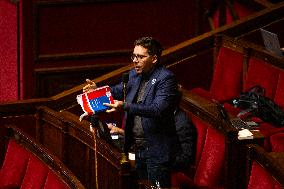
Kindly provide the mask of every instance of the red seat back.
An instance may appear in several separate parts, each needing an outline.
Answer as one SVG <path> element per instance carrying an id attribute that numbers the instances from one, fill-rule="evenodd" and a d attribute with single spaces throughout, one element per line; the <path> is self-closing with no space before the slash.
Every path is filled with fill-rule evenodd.
<path id="1" fill-rule="evenodd" d="M 247 188 L 250 189 L 271 189 L 280 188 L 279 182 L 278 184 L 273 178 L 273 177 L 269 175 L 269 173 L 260 165 L 258 163 L 254 161 L 252 165 L 252 168 L 249 183 Z"/>
<path id="2" fill-rule="evenodd" d="M 48 167 L 42 163 L 39 159 L 32 155 L 31 154 L 28 164 L 27 169 L 23 182 L 21 186 L 21 189 L 28 189 L 32 188 L 35 189 L 39 189 L 43 188 L 48 172 Z"/>
<path id="3" fill-rule="evenodd" d="M 48 173 L 44 187 L 44 189 L 68 189 L 70 188 L 66 185 L 68 184 L 63 183 L 52 171 L 49 171 Z"/>
<path id="4" fill-rule="evenodd" d="M 225 158 L 225 140 L 224 136 L 220 133 L 219 133 L 214 129 L 210 127 L 208 127 L 204 146 L 202 151 L 201 158 L 198 165 L 194 179 L 194 183 L 200 186 L 212 186 L 216 187 L 221 186 L 225 183 L 223 183 L 223 178 Z"/>
<path id="5" fill-rule="evenodd" d="M 229 49 L 225 47 L 221 47 L 219 53 L 216 65 L 215 66 L 213 77 L 211 85 L 210 91 L 212 94 L 214 99 L 221 101 L 228 100 L 234 98 L 239 95 L 242 90 L 242 83 L 243 59 L 243 55 L 240 53 L 236 51 Z"/>
<path id="6" fill-rule="evenodd" d="M 208 124 L 204 122 L 198 118 L 193 116 L 192 119 L 192 121 L 196 128 L 197 133 L 196 150 L 195 162 L 196 168 L 199 163 L 203 149 L 205 142 L 206 135 L 208 127 Z"/>
<path id="7" fill-rule="evenodd" d="M 258 85 L 262 86 L 265 90 L 265 95 L 270 98 L 273 99 L 276 91 L 278 80 L 280 70 L 272 66 L 267 64 L 263 61 L 255 58 L 251 58 L 249 62 L 249 66 L 246 79 L 244 86 L 244 91 L 248 91 L 252 86 Z"/>
<path id="8" fill-rule="evenodd" d="M 27 151 L 21 146 L 14 141 L 10 139 L 8 146 L 3 165 L 1 170 L 0 171 L 0 188 L 11 188 L 15 187 L 16 188 L 21 186 L 27 168 L 28 160 L 29 162 L 30 153 Z"/>
<path id="9" fill-rule="evenodd" d="M 201 186 L 216 187 L 223 187 L 223 178 L 224 168 L 223 170 L 225 159 L 225 140 L 224 135 L 220 134 L 207 123 L 199 119 L 198 117 L 192 116 L 192 120 L 197 130 L 197 136 L 196 157 L 195 166 L 194 170 L 189 170 L 190 174 L 195 176 L 191 177 L 180 172 L 176 172 L 172 174 L 172 183 L 174 187 L 185 188 L 189 188 Z M 193 174 L 190 172 L 194 172 Z"/>

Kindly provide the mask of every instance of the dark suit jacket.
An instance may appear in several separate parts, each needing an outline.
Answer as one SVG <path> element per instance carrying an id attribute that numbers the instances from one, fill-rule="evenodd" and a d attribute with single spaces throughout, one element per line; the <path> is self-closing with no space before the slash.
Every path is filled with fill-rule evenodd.
<path id="1" fill-rule="evenodd" d="M 177 109 L 175 113 L 175 124 L 178 137 L 179 141 L 177 144 L 176 148 L 178 153 L 177 154 L 176 159 L 173 166 L 175 170 L 184 171 L 185 171 L 189 170 L 189 166 L 194 163 L 195 159 L 196 151 L 196 146 L 197 132 L 196 128 L 185 112 L 178 108 Z"/>
<path id="2" fill-rule="evenodd" d="M 136 96 L 140 85 L 142 75 L 136 73 L 134 69 L 130 70 L 129 75 L 129 81 L 127 85 L 127 96 L 126 94 L 127 109 L 124 122 L 125 124 L 125 151 L 128 151 L 133 143 L 132 131 L 133 125 L 133 116 L 136 115 L 141 116 L 142 126 L 144 131 L 144 135 L 147 143 L 147 155 L 149 156 L 149 160 L 155 163 L 160 163 L 169 161 L 174 159 L 175 150 L 174 146 L 177 140 L 174 122 L 174 114 L 177 90 L 177 83 L 174 74 L 162 66 L 157 66 L 153 71 L 147 84 L 144 94 L 142 102 L 138 104 L 134 102 Z M 115 100 L 116 99 L 123 99 L 123 85 L 119 84 L 110 88 Z"/>

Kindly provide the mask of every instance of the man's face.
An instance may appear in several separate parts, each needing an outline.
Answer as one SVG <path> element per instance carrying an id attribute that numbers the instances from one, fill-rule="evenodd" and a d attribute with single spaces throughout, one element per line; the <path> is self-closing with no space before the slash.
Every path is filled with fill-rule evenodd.
<path id="1" fill-rule="evenodd" d="M 154 66 L 157 62 L 157 56 L 155 55 L 149 55 L 148 53 L 148 49 L 145 48 L 139 45 L 137 46 L 135 46 L 134 49 L 132 57 L 132 62 L 133 60 L 135 70 L 137 74 L 146 73 L 148 73 Z"/>

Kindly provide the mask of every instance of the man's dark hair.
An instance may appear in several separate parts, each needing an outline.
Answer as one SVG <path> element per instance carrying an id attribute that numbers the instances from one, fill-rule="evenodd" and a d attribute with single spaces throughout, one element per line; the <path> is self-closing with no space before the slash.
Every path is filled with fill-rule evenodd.
<path id="1" fill-rule="evenodd" d="M 139 39 L 138 39 L 134 42 L 134 46 L 141 46 L 147 49 L 148 49 L 149 56 L 150 55 L 157 55 L 158 61 L 160 58 L 163 50 L 162 46 L 159 41 L 155 39 L 152 37 L 143 37 Z"/>

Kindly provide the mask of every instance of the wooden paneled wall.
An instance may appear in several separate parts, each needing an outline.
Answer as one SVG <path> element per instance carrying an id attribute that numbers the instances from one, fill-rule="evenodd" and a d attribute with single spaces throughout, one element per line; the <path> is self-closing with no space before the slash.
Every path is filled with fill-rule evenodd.
<path id="1" fill-rule="evenodd" d="M 35 1 L 20 1 L 20 23 L 21 33 L 17 34 L 22 37 L 21 49 L 22 53 L 21 60 L 21 72 L 22 86 L 21 97 L 24 99 L 30 98 L 49 97 L 84 82 L 86 77 L 95 78 L 130 63 L 130 54 L 132 51 L 132 45 L 134 40 L 143 36 L 152 36 L 159 39 L 165 48 L 172 46 L 195 36 L 196 25 L 198 25 L 198 1 L 189 1 L 185 0 L 177 1 L 172 0 L 168 1 L 157 0 L 153 1 L 136 0 L 132 1 L 128 0 L 62 0 L 49 0 L 45 1 L 37 0 Z"/>

